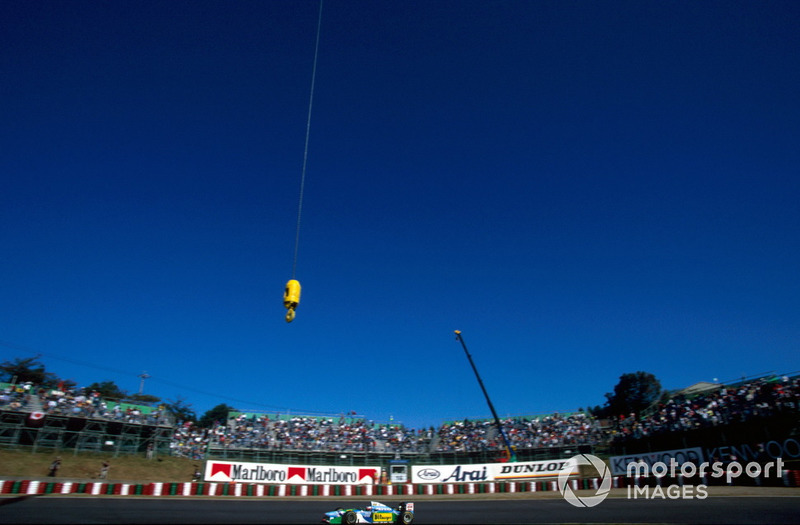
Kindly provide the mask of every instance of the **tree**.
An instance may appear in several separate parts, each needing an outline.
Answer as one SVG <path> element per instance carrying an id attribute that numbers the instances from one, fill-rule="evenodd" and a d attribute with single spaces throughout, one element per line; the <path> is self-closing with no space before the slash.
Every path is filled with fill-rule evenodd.
<path id="1" fill-rule="evenodd" d="M 621 375 L 618 383 L 614 388 L 614 392 L 605 394 L 607 400 L 604 409 L 605 415 L 614 416 L 633 413 L 637 414 L 659 399 L 662 389 L 659 380 L 651 373 L 638 371 L 634 373 L 628 373 Z"/>
<path id="2" fill-rule="evenodd" d="M 595 405 L 594 407 L 589 407 L 588 410 L 591 415 L 598 418 L 603 418 L 608 416 L 608 406 L 604 407 L 599 405 Z"/>
<path id="3" fill-rule="evenodd" d="M 90 392 L 94 391 L 98 392 L 103 399 L 120 401 L 126 397 L 127 393 L 119 388 L 113 381 L 105 381 L 98 383 L 96 382 L 91 384 L 86 387 L 86 391 Z"/>
<path id="4" fill-rule="evenodd" d="M 204 428 L 211 428 L 216 421 L 226 422 L 228 418 L 228 413 L 232 411 L 236 411 L 236 409 L 223 403 L 223 404 L 218 405 L 206 412 L 200 419 L 197 425 Z"/>
<path id="5" fill-rule="evenodd" d="M 147 405 L 159 403 L 161 402 L 161 398 L 151 395 L 147 394 L 143 394 L 135 393 L 137 394 L 130 394 L 126 399 L 134 403 Z"/>
<path id="6" fill-rule="evenodd" d="M 183 398 L 179 396 L 174 400 L 169 400 L 165 405 L 165 409 L 173 415 L 177 421 L 188 421 L 195 422 L 197 418 L 195 413 L 190 404 Z"/>
<path id="7" fill-rule="evenodd" d="M 12 361 L 6 361 L 0 364 L 0 375 L 5 381 L 10 382 L 14 381 L 18 384 L 28 382 L 47 388 L 54 388 L 58 382 L 58 378 L 52 373 L 46 371 L 44 365 L 39 362 L 39 354 L 38 356 L 27 358 L 16 358 Z"/>

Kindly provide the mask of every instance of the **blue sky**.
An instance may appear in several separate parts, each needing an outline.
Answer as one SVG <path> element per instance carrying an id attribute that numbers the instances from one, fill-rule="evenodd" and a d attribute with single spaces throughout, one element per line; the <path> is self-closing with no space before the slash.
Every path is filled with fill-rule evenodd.
<path id="1" fill-rule="evenodd" d="M 0 342 L 2 360 L 41 354 L 48 370 L 83 385 L 108 379 L 135 393 L 142 370 L 150 374 L 144 392 L 172 400 L 182 396 L 200 414 L 220 403 L 264 412 L 321 413 L 357 412 L 377 421 L 396 420 L 416 428 L 455 418 L 488 416 L 489 411 L 453 330 L 462 332 L 499 414 L 535 414 L 602 404 L 622 373 L 643 370 L 655 374 L 666 388 L 682 388 L 696 382 L 799 369 L 800 323 L 800 4 L 794 2 L 324 1 L 297 268 L 303 291 L 295 322 L 285 323 L 281 294 L 291 274 L 318 8 L 317 1 L 268 1 L 75 2 L 13 1 L 0 3 L 0 141 L 0 244 Z"/>

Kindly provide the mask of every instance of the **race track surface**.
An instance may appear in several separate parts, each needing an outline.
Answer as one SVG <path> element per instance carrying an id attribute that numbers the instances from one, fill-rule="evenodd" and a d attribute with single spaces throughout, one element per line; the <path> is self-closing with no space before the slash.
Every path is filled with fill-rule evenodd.
<path id="1" fill-rule="evenodd" d="M 562 499 L 522 496 L 504 499 L 416 499 L 416 524 L 446 524 L 621 523 L 689 523 L 776 524 L 800 522 L 800 494 L 794 489 L 781 495 L 742 495 L 708 498 L 704 500 L 630 500 L 618 494 L 591 508 L 577 508 Z M 364 506 L 367 501 L 323 498 L 283 499 L 223 499 L 141 498 L 42 495 L 0 498 L 0 523 L 35 523 L 52 524 L 93 523 L 196 524 L 219 523 L 319 523 L 323 513 L 336 507 Z M 386 498 L 385 504 L 395 504 L 396 498 Z"/>

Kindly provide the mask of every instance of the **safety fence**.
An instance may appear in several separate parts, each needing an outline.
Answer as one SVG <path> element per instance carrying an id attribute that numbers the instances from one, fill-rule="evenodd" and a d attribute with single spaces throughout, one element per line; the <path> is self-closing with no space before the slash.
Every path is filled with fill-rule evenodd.
<path id="1" fill-rule="evenodd" d="M 107 495 L 126 496 L 220 496 L 247 497 L 338 496 L 403 496 L 514 493 L 559 491 L 557 481 L 518 481 L 475 483 L 408 484 L 378 485 L 348 485 L 314 484 L 301 485 L 285 484 L 273 484 L 197 482 L 159 482 L 147 483 L 50 481 L 28 480 L 0 480 L 0 494 L 29 495 L 56 494 L 81 494 L 95 496 Z M 602 482 L 601 478 L 582 478 L 568 480 L 571 490 L 597 490 Z M 612 478 L 612 488 L 640 486 L 647 481 L 643 478 L 630 478 L 618 476 Z M 800 487 L 800 471 L 792 470 L 783 472 L 782 487 Z M 677 480 L 681 485 L 683 480 Z"/>

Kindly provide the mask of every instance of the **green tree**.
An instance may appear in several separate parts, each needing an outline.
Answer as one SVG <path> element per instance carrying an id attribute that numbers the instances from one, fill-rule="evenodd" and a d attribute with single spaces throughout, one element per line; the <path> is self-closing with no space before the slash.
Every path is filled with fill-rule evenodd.
<path id="1" fill-rule="evenodd" d="M 604 409 L 605 415 L 616 416 L 623 414 L 637 413 L 637 415 L 643 410 L 659 399 L 662 393 L 662 388 L 660 382 L 653 374 L 641 371 L 621 375 L 618 383 L 614 388 L 614 392 L 605 394 L 607 400 Z"/>
<path id="2" fill-rule="evenodd" d="M 17 384 L 30 381 L 35 385 L 41 386 L 45 388 L 54 388 L 58 382 L 58 378 L 52 373 L 46 371 L 45 367 L 39 360 L 40 356 L 26 358 L 16 358 L 12 361 L 6 361 L 0 364 L 0 376 L 4 381 L 9 382 L 15 381 Z"/>
<path id="3" fill-rule="evenodd" d="M 227 421 L 229 412 L 237 410 L 223 403 L 216 406 L 205 413 L 200 419 L 197 425 L 204 428 L 211 428 L 216 420 L 224 423 Z"/>
<path id="4" fill-rule="evenodd" d="M 165 404 L 165 409 L 175 417 L 176 422 L 181 421 L 187 421 L 196 422 L 197 418 L 196 414 L 192 408 L 190 403 L 187 403 L 185 399 L 179 396 L 174 400 L 168 400 Z"/>
<path id="5" fill-rule="evenodd" d="M 161 398 L 151 395 L 147 394 L 143 394 L 135 393 L 137 394 L 130 394 L 126 399 L 134 403 L 147 405 L 156 404 L 161 402 Z"/>
<path id="6" fill-rule="evenodd" d="M 99 383 L 97 382 L 91 384 L 86 387 L 86 391 L 90 392 L 94 391 L 98 392 L 103 399 L 119 401 L 127 397 L 127 393 L 119 388 L 113 381 L 104 381 Z"/>
<path id="7" fill-rule="evenodd" d="M 608 417 L 608 408 L 606 405 L 605 407 L 598 405 L 593 406 L 595 407 L 589 407 L 588 410 L 591 415 L 598 418 Z"/>

